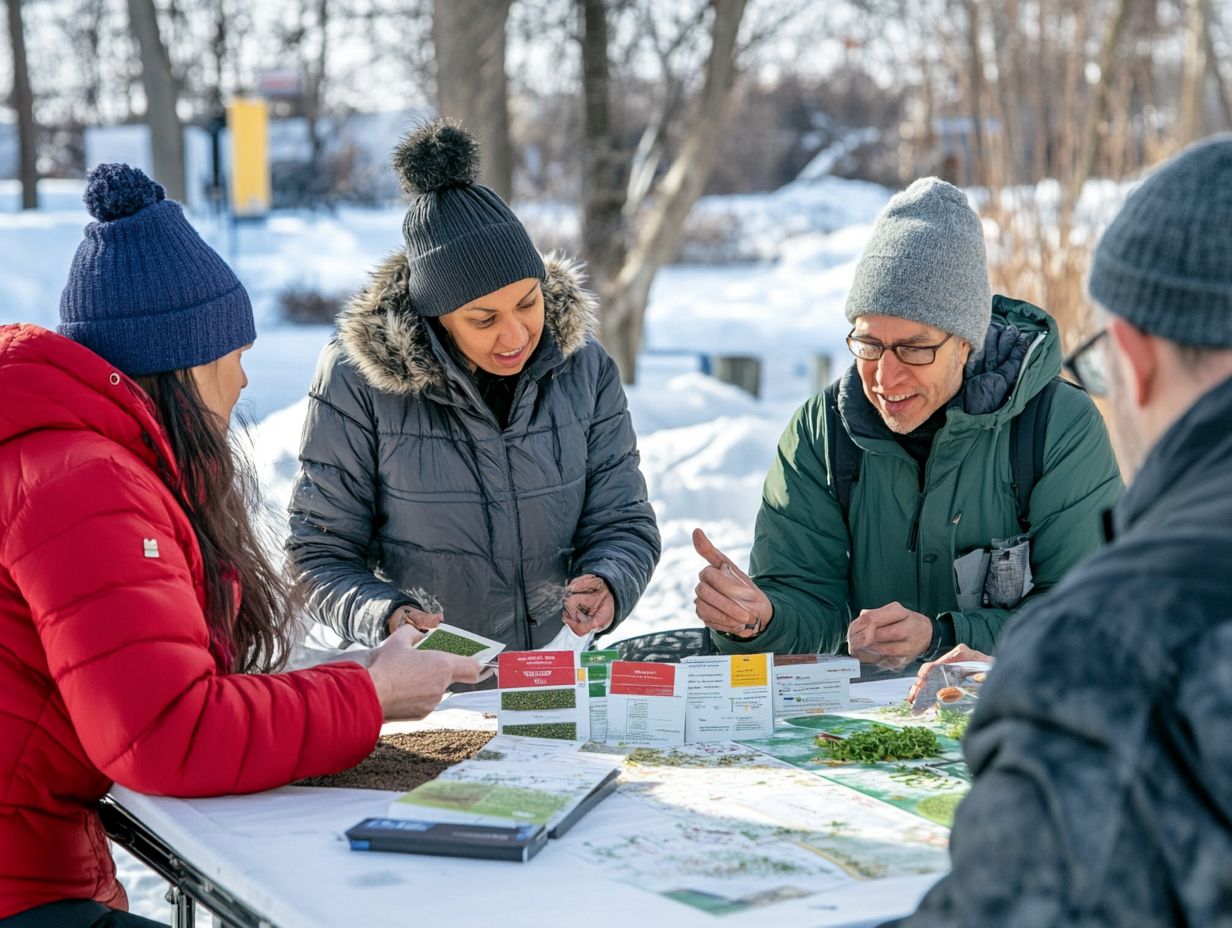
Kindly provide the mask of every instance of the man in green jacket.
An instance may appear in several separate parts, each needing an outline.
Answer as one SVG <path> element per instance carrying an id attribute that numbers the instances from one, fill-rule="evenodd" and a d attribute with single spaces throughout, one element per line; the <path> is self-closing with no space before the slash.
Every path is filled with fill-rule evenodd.
<path id="1" fill-rule="evenodd" d="M 1087 394 L 1067 383 L 1052 384 L 1061 369 L 1061 344 L 1054 319 L 1031 304 L 991 295 L 981 225 L 961 190 L 929 177 L 893 197 L 879 218 L 859 264 L 844 312 L 853 327 L 847 342 L 856 359 L 832 389 L 805 402 L 788 425 L 766 481 L 747 576 L 697 530 L 694 545 L 707 562 L 696 590 L 696 612 L 722 651 L 795 653 L 848 651 L 863 661 L 896 668 L 941 654 L 959 642 L 991 654 L 1003 625 L 1024 602 L 1046 590 L 1101 543 L 1103 514 L 1124 489 L 1103 420 Z M 1026 444 L 1038 473 L 1010 464 Z"/>

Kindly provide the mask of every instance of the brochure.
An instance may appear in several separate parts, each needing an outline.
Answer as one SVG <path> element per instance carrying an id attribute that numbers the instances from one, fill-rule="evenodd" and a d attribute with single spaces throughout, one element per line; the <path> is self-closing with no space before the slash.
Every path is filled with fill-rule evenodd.
<path id="1" fill-rule="evenodd" d="M 590 713 L 590 740 L 600 742 L 606 740 L 607 726 L 607 703 L 610 663 L 620 659 L 620 652 L 616 649 L 585 651 L 580 654 L 580 662 L 587 672 Z"/>
<path id="2" fill-rule="evenodd" d="M 505 646 L 501 643 L 473 633 L 461 628 L 443 622 L 430 630 L 414 647 L 421 650 L 438 650 L 460 655 L 474 657 L 481 663 L 488 663 L 504 650 Z"/>
<path id="3" fill-rule="evenodd" d="M 763 654 L 699 656 L 689 657 L 683 663 L 687 665 L 687 709 L 685 739 L 687 743 L 707 742 L 771 737 L 774 729 L 774 709 L 772 680 L 773 654 Z"/>
<path id="4" fill-rule="evenodd" d="M 590 739 L 589 689 L 585 670 L 577 666 L 578 658 L 577 651 L 554 651 L 504 652 L 498 658 L 497 682 L 500 692 L 498 731 L 503 734 L 583 741 Z"/>
<path id="5" fill-rule="evenodd" d="M 646 746 L 677 746 L 684 744 L 686 719 L 687 671 L 684 665 L 644 662 L 613 661 L 609 667 L 607 742 Z"/>
<path id="6" fill-rule="evenodd" d="M 850 680 L 860 676 L 859 662 L 855 658 L 839 655 L 806 654 L 802 655 L 776 655 L 774 659 L 774 679 L 775 683 L 774 712 L 775 716 L 797 716 L 850 710 Z"/>
<path id="7" fill-rule="evenodd" d="M 478 825 L 502 825 L 521 824 L 542 825 L 553 838 L 562 834 L 587 811 L 615 789 L 619 766 L 611 756 L 578 752 L 578 743 L 545 739 L 498 735 L 477 756 L 447 769 L 437 779 L 421 785 L 391 802 L 388 813 L 390 817 Z"/>

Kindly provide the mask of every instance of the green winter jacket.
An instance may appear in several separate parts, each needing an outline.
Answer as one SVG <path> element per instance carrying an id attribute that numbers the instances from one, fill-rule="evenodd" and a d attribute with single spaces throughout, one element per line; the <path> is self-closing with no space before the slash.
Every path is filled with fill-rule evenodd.
<path id="1" fill-rule="evenodd" d="M 861 611 L 895 602 L 929 616 L 950 615 L 958 642 L 990 654 L 1013 610 L 992 608 L 959 611 L 952 562 L 967 552 L 1024 531 L 1012 485 L 1008 426 L 1035 394 L 1060 373 L 1061 355 L 1057 325 L 1048 314 L 1030 304 L 997 296 L 993 300 L 992 321 L 983 353 L 968 363 L 961 391 L 949 402 L 945 424 L 935 437 L 926 465 L 922 493 L 919 469 L 865 397 L 854 364 L 844 373 L 837 402 L 842 424 L 863 453 L 859 478 L 852 489 L 848 528 L 829 479 L 824 395 L 814 396 L 799 409 L 783 435 L 765 484 L 750 561 L 750 576 L 773 602 L 773 619 L 762 634 L 745 640 L 714 633 L 715 644 L 724 652 L 833 653 L 845 647 L 847 625 Z M 1064 385 L 1055 391 L 1048 417 L 1042 471 L 1031 494 L 1027 512 L 1034 588 L 1016 609 L 1048 589 L 1102 542 L 1102 515 L 1122 493 L 1123 485 L 1102 417 L 1084 391 Z"/>

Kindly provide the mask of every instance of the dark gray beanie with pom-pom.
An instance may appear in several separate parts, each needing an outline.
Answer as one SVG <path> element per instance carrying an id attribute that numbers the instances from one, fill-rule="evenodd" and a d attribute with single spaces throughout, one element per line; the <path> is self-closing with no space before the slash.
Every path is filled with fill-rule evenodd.
<path id="1" fill-rule="evenodd" d="M 131 377 L 179 370 L 210 363 L 255 340 L 255 327 L 249 296 L 235 274 L 187 221 L 179 204 L 165 198 L 164 189 L 138 169 L 124 164 L 101 164 L 88 174 L 84 202 L 93 219 L 77 249 L 61 299 L 59 332 L 85 346 Z"/>
<path id="2" fill-rule="evenodd" d="M 403 189 L 413 198 L 402 225 L 409 270 L 408 287 L 412 306 L 421 316 L 437 318 L 474 300 L 525 278 L 545 279 L 545 266 L 522 224 L 495 191 L 475 182 L 478 168 L 478 145 L 466 131 L 446 120 L 436 120 L 417 129 L 398 144 L 393 159 Z"/>

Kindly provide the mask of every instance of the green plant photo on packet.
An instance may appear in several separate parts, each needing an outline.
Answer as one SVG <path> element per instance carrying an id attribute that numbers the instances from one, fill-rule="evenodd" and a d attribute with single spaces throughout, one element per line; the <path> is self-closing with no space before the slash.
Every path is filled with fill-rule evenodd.
<path id="1" fill-rule="evenodd" d="M 428 634 L 416 647 L 421 650 L 436 650 L 467 657 L 474 656 L 485 650 L 485 645 L 480 642 L 438 629 L 433 629 Z"/>

